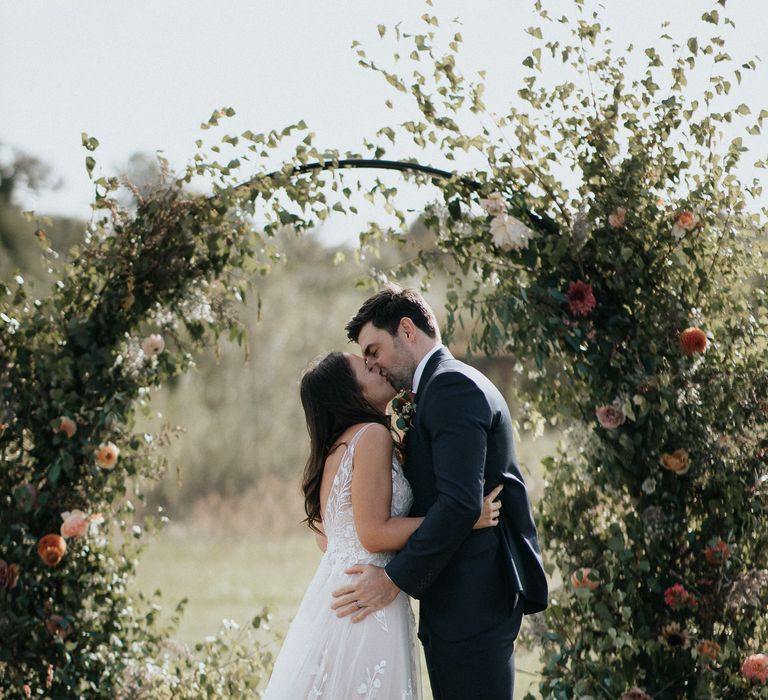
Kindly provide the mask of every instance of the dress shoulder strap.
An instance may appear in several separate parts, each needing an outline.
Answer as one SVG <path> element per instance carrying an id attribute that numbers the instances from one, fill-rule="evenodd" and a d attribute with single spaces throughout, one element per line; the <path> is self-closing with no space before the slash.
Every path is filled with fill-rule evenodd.
<path id="1" fill-rule="evenodd" d="M 351 453 L 359 438 L 370 426 L 376 423 L 366 423 L 356 432 L 349 442 L 347 452 Z"/>

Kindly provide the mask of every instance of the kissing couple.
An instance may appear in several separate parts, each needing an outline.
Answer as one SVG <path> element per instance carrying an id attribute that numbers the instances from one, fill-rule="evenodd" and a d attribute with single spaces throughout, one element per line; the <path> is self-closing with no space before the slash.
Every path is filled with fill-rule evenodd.
<path id="1" fill-rule="evenodd" d="M 324 553 L 286 637 L 264 696 L 265 700 L 373 700 L 419 700 L 422 696 L 416 626 L 409 597 L 420 600 L 419 630 L 434 700 L 510 700 L 514 690 L 514 645 L 523 617 L 547 607 L 548 589 L 527 490 L 517 463 L 510 410 L 498 389 L 481 372 L 454 358 L 442 342 L 434 313 L 417 291 L 389 285 L 366 301 L 345 327 L 349 338 L 360 346 L 362 356 L 334 351 L 312 365 L 302 376 L 300 392 L 310 438 L 310 453 L 302 480 L 307 521 Z M 402 439 L 390 428 L 389 404 L 399 407 L 405 434 Z"/>

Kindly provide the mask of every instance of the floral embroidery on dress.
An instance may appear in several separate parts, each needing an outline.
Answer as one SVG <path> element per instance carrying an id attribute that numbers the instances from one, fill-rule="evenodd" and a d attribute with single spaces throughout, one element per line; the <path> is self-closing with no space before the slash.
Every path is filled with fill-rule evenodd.
<path id="1" fill-rule="evenodd" d="M 323 649 L 323 651 L 318 666 L 314 669 L 313 674 L 315 676 L 315 680 L 308 696 L 308 700 L 316 700 L 322 696 L 322 692 L 323 686 L 328 677 L 328 674 L 325 667 L 326 665 L 326 657 L 328 649 L 327 644 Z"/>
<path id="2" fill-rule="evenodd" d="M 367 680 L 358 687 L 357 693 L 364 696 L 366 700 L 372 700 L 381 686 L 381 680 L 378 676 L 383 676 L 387 661 L 383 660 L 373 668 L 375 673 L 371 674 L 370 669 L 366 667 L 366 674 Z"/>
<path id="3" fill-rule="evenodd" d="M 415 696 L 413 687 L 412 678 L 409 677 L 407 687 L 402 691 L 401 696 L 401 700 L 415 700 Z"/>
<path id="4" fill-rule="evenodd" d="M 380 609 L 374 613 L 375 618 L 384 632 L 388 632 L 388 626 L 386 618 L 386 614 L 384 609 Z"/>

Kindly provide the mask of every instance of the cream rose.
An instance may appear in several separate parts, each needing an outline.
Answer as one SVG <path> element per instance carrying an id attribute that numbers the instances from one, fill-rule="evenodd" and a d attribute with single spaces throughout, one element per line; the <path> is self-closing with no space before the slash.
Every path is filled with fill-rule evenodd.
<path id="1" fill-rule="evenodd" d="M 533 236 L 533 232 L 521 222 L 513 217 L 506 214 L 500 214 L 491 219 L 490 228 L 494 244 L 499 248 L 506 251 L 525 249 Z"/>

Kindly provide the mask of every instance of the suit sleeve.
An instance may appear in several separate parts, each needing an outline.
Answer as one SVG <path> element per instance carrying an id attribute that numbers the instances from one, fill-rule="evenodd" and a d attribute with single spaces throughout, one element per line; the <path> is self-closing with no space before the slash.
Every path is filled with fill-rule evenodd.
<path id="1" fill-rule="evenodd" d="M 488 433 L 491 420 L 491 411 L 484 393 L 466 376 L 458 372 L 447 372 L 434 378 L 423 406 L 417 406 L 418 417 L 430 441 L 438 496 L 428 511 L 422 524 L 409 539 L 405 547 L 385 568 L 387 574 L 396 585 L 414 598 L 419 598 L 437 577 L 472 530 L 482 511 L 483 485 Z"/>

